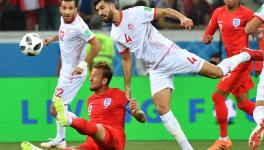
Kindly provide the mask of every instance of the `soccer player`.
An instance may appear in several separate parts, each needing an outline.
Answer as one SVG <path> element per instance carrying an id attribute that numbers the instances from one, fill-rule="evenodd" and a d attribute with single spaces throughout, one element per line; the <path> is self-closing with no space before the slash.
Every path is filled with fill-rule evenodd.
<path id="1" fill-rule="evenodd" d="M 211 147 L 208 148 L 208 150 L 227 149 L 231 147 L 232 143 L 228 136 L 228 110 L 225 101 L 226 97 L 231 93 L 233 94 L 237 102 L 238 108 L 243 111 L 252 116 L 255 105 L 252 101 L 249 100 L 248 93 L 249 90 L 255 86 L 251 78 L 250 73 L 253 66 L 253 61 L 249 61 L 241 64 L 234 70 L 220 80 L 212 96 L 215 108 L 216 113 L 216 117 L 219 125 L 220 131 L 220 136 Z M 244 29 L 248 21 L 253 18 L 253 11 L 239 3 L 239 0 L 224 0 L 225 5 L 218 8 L 214 11 L 209 24 L 205 32 L 203 38 L 203 42 L 206 44 L 211 44 L 215 32 L 219 27 L 223 41 L 223 43 L 227 53 L 227 57 L 230 57 L 240 53 L 240 49 L 244 47 L 248 47 L 248 34 L 245 33 Z"/>
<path id="2" fill-rule="evenodd" d="M 252 54 L 250 50 L 229 58 L 223 61 L 217 66 L 210 64 L 196 55 L 189 52 L 181 48 L 160 34 L 156 28 L 150 23 L 154 19 L 158 19 L 162 17 L 168 17 L 180 20 L 183 27 L 190 29 L 193 25 L 193 21 L 186 17 L 175 10 L 168 8 L 151 8 L 140 6 L 120 11 L 116 9 L 113 0 L 95 0 L 94 5 L 99 15 L 104 22 L 112 22 L 111 36 L 118 50 L 122 57 L 122 61 L 123 65 L 126 97 L 130 98 L 130 91 L 131 75 L 132 61 L 130 52 L 133 52 L 137 58 L 142 60 L 148 69 L 150 79 L 151 91 L 154 103 L 164 125 L 167 129 L 179 143 L 182 149 L 187 150 L 193 149 L 184 134 L 177 119 L 173 114 L 170 108 L 170 98 L 174 88 L 173 83 L 173 75 L 181 73 L 195 73 L 212 78 L 218 78 L 223 76 L 236 67 L 239 63 L 253 59 L 263 59 L 263 55 L 258 55 Z"/>
<path id="3" fill-rule="evenodd" d="M 44 44 L 47 45 L 54 41 L 59 41 L 60 50 L 61 54 L 62 67 L 60 71 L 60 74 L 54 96 L 53 95 L 53 100 L 60 97 L 65 105 L 70 104 L 83 84 L 86 78 L 87 70 L 87 63 L 90 67 L 92 64 L 92 60 L 98 52 L 100 48 L 100 43 L 96 39 L 94 35 L 88 27 L 77 13 L 77 4 L 76 0 L 61 0 L 60 3 L 61 23 L 58 35 L 53 36 L 52 38 L 48 38 L 44 39 Z M 48 142 L 41 143 L 42 147 L 47 149 L 52 147 L 63 148 L 66 146 L 65 136 L 65 132 L 66 128 L 61 126 L 56 120 L 57 128 L 57 133 L 56 137 L 52 140 Z M 89 54 L 85 55 L 86 51 L 84 50 L 88 42 L 92 45 L 92 49 Z M 52 115 L 56 117 L 56 112 L 54 108 L 54 104 L 52 102 L 50 109 Z M 70 114 L 74 115 L 73 113 Z"/>
<path id="4" fill-rule="evenodd" d="M 249 145 L 250 149 L 255 150 L 261 143 L 264 132 L 264 71 L 262 70 L 259 81 L 257 91 L 256 101 L 256 105 L 253 113 L 253 117 L 257 125 L 253 131 L 252 132 L 249 138 Z M 262 24 L 264 23 L 264 4 L 255 12 L 254 17 L 251 21 L 248 22 L 245 28 L 245 32 L 249 34 L 254 34 L 254 33 L 258 34 L 258 27 Z"/>
<path id="5" fill-rule="evenodd" d="M 92 96 L 90 96 L 87 102 L 88 110 L 88 114 L 90 117 L 89 121 L 81 118 L 71 117 L 65 109 L 64 105 L 60 98 L 55 98 L 54 103 L 55 107 L 58 113 L 58 119 L 63 127 L 67 125 L 77 130 L 80 134 L 87 135 L 86 141 L 82 144 L 76 147 L 68 148 L 64 148 L 68 150 L 72 149 L 93 150 L 123 150 L 125 145 L 125 134 L 124 130 L 125 116 L 125 112 L 127 111 L 140 122 L 145 122 L 146 120 L 144 112 L 140 108 L 135 100 L 128 100 L 124 92 L 118 89 L 109 87 L 110 82 L 113 74 L 110 66 L 103 62 L 100 62 L 93 67 L 90 78 L 90 90 L 95 92 Z M 27 142 L 23 142 L 21 146 L 23 150 L 29 149 L 27 150 L 32 150 L 36 147 Z"/>

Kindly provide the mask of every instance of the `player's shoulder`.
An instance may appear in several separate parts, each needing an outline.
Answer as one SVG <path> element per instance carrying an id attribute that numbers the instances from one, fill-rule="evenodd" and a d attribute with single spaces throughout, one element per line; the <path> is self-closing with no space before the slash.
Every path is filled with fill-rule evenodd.
<path id="1" fill-rule="evenodd" d="M 226 11 L 226 7 L 224 5 L 219 7 L 214 10 L 214 13 L 218 13 Z"/>

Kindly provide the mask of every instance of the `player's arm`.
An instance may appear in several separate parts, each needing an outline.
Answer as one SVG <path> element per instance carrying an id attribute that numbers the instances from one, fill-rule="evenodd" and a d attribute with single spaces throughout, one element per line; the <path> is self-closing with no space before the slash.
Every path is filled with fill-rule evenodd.
<path id="1" fill-rule="evenodd" d="M 181 26 L 185 27 L 187 29 L 191 29 L 193 25 L 193 21 L 190 19 L 186 17 L 186 16 L 175 10 L 170 8 L 154 8 L 156 9 L 155 12 L 155 18 L 157 19 L 161 19 L 165 17 L 167 17 L 175 19 L 179 19 L 181 22 Z"/>
<path id="2" fill-rule="evenodd" d="M 59 40 L 59 36 L 57 35 L 54 36 L 49 38 L 47 38 L 43 39 L 43 43 L 45 46 L 55 41 L 58 41 Z"/>
<path id="3" fill-rule="evenodd" d="M 255 16 L 255 17 L 246 24 L 245 31 L 247 34 L 252 34 L 257 31 L 258 27 L 263 23 L 261 19 L 260 18 Z"/>
<path id="4" fill-rule="evenodd" d="M 89 41 L 87 42 L 91 44 L 91 49 L 87 55 L 86 56 L 85 61 L 88 65 L 89 67 L 89 71 L 91 71 L 93 64 L 93 60 L 96 55 L 97 55 L 101 48 L 101 45 L 99 41 L 98 41 L 95 37 L 93 38 Z"/>
<path id="5" fill-rule="evenodd" d="M 90 72 L 91 70 L 93 65 L 93 61 L 92 63 L 94 57 L 95 57 L 101 48 L 101 44 L 96 40 L 95 35 L 91 40 L 87 41 L 92 45 L 92 47 L 90 51 L 86 56 L 85 60 L 78 64 L 78 65 L 75 70 L 74 69 L 73 75 L 78 75 L 82 73 L 83 71 L 87 66 L 88 64 L 89 70 Z"/>
<path id="6" fill-rule="evenodd" d="M 214 11 L 214 12 L 208 25 L 203 36 L 203 42 L 206 44 L 210 44 L 212 42 L 214 33 L 215 33 L 218 28 L 217 18 L 218 14 L 217 11 Z"/>
<path id="7" fill-rule="evenodd" d="M 146 122 L 146 119 L 145 114 L 140 108 L 138 104 L 135 99 L 131 99 L 133 100 L 130 100 L 128 104 L 126 106 L 126 111 L 132 115 L 137 121 L 142 123 Z"/>
<path id="8" fill-rule="evenodd" d="M 132 67 L 132 58 L 130 53 L 128 49 L 126 50 L 125 51 L 125 52 L 121 54 L 122 60 L 123 69 L 124 77 L 125 89 L 125 93 L 127 98 L 130 99 L 130 85 L 131 81 Z"/>

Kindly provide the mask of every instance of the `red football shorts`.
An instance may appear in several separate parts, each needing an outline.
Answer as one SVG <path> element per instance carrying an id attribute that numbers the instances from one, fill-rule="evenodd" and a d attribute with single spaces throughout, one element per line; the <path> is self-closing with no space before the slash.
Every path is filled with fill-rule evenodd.
<path id="1" fill-rule="evenodd" d="M 117 129 L 107 125 L 103 125 L 105 129 L 105 138 L 103 142 L 101 143 L 95 142 L 91 137 L 87 136 L 85 143 L 82 143 L 82 144 L 77 147 L 79 147 L 84 150 L 124 150 L 125 142 L 125 135 L 124 131 Z"/>
<path id="2" fill-rule="evenodd" d="M 217 86 L 217 88 L 223 91 L 230 93 L 232 93 L 234 96 L 236 98 L 242 94 L 243 93 L 247 92 L 252 88 L 254 87 L 254 83 L 251 78 L 250 74 L 252 67 L 252 62 L 247 62 L 249 63 L 240 64 L 235 70 L 223 77 L 221 79 Z"/>

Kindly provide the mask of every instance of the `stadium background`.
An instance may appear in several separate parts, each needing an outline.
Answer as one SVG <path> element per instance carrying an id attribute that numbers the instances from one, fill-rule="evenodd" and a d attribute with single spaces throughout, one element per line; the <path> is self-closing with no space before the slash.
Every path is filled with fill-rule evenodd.
<path id="1" fill-rule="evenodd" d="M 2 52 L 0 56 L 0 83 L 1 99 L 0 112 L 1 116 L 0 123 L 0 145 L 6 142 L 19 142 L 24 140 L 38 142 L 54 136 L 55 130 L 55 121 L 49 113 L 49 106 L 57 81 L 57 70 L 59 51 L 58 42 L 44 48 L 42 54 L 36 57 L 28 57 L 19 52 L 18 44 L 19 40 L 26 32 L 0 32 L 0 49 Z M 172 109 L 178 118 L 182 127 L 188 138 L 193 141 L 197 141 L 215 140 L 218 136 L 218 127 L 215 119 L 213 115 L 213 104 L 211 98 L 211 94 L 214 90 L 218 80 L 208 79 L 200 76 L 187 74 L 189 75 L 179 75 L 174 77 L 175 91 L 172 97 Z M 149 81 L 147 76 L 138 76 L 134 65 L 132 84 L 132 94 L 139 102 L 142 108 L 146 113 L 148 122 L 145 124 L 140 124 L 128 116 L 126 119 L 126 131 L 128 141 L 134 140 L 147 141 L 167 140 L 174 141 L 162 124 L 151 100 L 149 85 Z M 183 47 L 209 61 L 211 55 L 223 48 L 219 39 L 219 35 L 217 32 L 213 43 L 206 47 L 201 41 L 203 31 L 196 30 L 194 31 L 163 31 L 161 33 L 182 47 Z M 236 116 L 232 121 L 229 128 L 231 140 L 247 140 L 249 135 L 255 124 L 251 117 L 238 110 Z M 74 112 L 81 117 L 87 118 L 87 111 L 85 101 L 90 94 L 88 78 L 86 82 L 73 102 L 70 108 Z M 110 86 L 123 89 L 123 82 L 120 56 L 116 54 L 113 60 L 115 76 Z M 85 138 L 70 128 L 67 132 L 67 140 L 79 142 Z M 55 34 L 57 32 L 39 32 L 41 37 L 46 37 Z M 256 88 L 249 92 L 251 101 L 255 99 Z M 250 48 L 257 48 L 257 42 L 250 41 Z M 253 77 L 254 82 L 258 83 L 257 78 Z M 227 99 L 234 99 L 231 95 Z M 226 53 L 220 53 L 224 57 Z M 0 149 L 6 149 L 4 145 Z M 109 35 L 109 32 L 104 33 Z"/>

